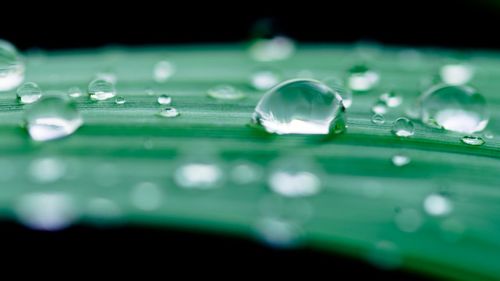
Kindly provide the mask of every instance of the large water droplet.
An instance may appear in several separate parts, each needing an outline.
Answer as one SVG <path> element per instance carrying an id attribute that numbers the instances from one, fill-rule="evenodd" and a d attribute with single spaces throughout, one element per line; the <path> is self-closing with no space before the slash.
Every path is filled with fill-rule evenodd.
<path id="1" fill-rule="evenodd" d="M 321 81 L 341 96 L 344 107 L 349 108 L 352 104 L 352 98 L 353 100 L 352 92 L 350 89 L 346 88 L 341 80 L 335 77 L 331 77 Z"/>
<path id="2" fill-rule="evenodd" d="M 441 67 L 440 74 L 441 78 L 443 82 L 449 85 L 462 85 L 466 84 L 473 78 L 474 74 L 474 70 L 472 66 L 465 64 L 448 64 Z"/>
<path id="3" fill-rule="evenodd" d="M 29 169 L 29 174 L 33 180 L 39 183 L 50 183 L 55 182 L 62 178 L 66 173 L 67 168 L 64 162 L 57 158 L 51 158 L 42 158 L 33 160 L 30 164 Z"/>
<path id="4" fill-rule="evenodd" d="M 32 139 L 36 141 L 47 141 L 61 138 L 72 134 L 83 124 L 83 120 L 79 112 L 73 104 L 59 97 L 47 97 L 34 104 L 25 111 L 25 117 L 26 127 Z"/>
<path id="5" fill-rule="evenodd" d="M 378 83 L 380 79 L 379 74 L 365 65 L 356 65 L 349 70 L 348 82 L 347 83 L 350 89 L 354 91 L 361 92 L 365 92 L 370 90 L 374 88 Z"/>
<path id="6" fill-rule="evenodd" d="M 461 138 L 461 140 L 462 142 L 468 145 L 476 146 L 480 146 L 484 144 L 485 142 L 483 138 L 479 136 L 465 136 Z"/>
<path id="7" fill-rule="evenodd" d="M 164 60 L 157 62 L 154 67 L 153 72 L 153 77 L 156 82 L 161 83 L 167 81 L 170 77 L 174 75 L 176 71 L 176 67 L 172 62 Z"/>
<path id="8" fill-rule="evenodd" d="M 172 98 L 169 96 L 165 94 L 161 94 L 163 95 L 158 96 L 157 100 L 158 104 L 163 105 L 170 105 L 172 101 Z"/>
<path id="9" fill-rule="evenodd" d="M 174 179 L 176 183 L 180 186 L 184 188 L 191 189 L 210 189 L 220 187 L 220 185 L 223 175 L 222 169 L 214 163 L 196 162 L 191 163 L 186 163 L 177 168 L 174 175 Z"/>
<path id="10" fill-rule="evenodd" d="M 489 115 L 484 97 L 471 87 L 465 86 L 449 86 L 437 85 L 422 94 L 420 98 L 421 115 L 422 121 L 430 126 L 434 127 L 438 126 L 447 130 L 465 133 L 472 133 L 482 131 L 486 126 L 489 120 Z"/>
<path id="11" fill-rule="evenodd" d="M 286 59 L 293 55 L 295 48 L 295 43 L 290 39 L 286 37 L 282 36 L 277 36 L 270 39 L 258 39 L 251 45 L 250 49 L 250 53 L 253 58 L 258 61 L 262 61 L 266 62 L 273 61 L 277 61 Z"/>
<path id="12" fill-rule="evenodd" d="M 453 207 L 451 202 L 448 197 L 443 196 L 445 195 L 437 194 L 429 194 L 425 199 L 423 203 L 424 210 L 430 215 L 435 216 L 443 216 L 449 214 L 452 210 Z"/>
<path id="13" fill-rule="evenodd" d="M 289 80 L 277 86 L 265 94 L 261 99 L 255 109 L 253 118 L 256 123 L 261 124 L 269 133 L 286 134 L 322 134 L 339 133 L 345 131 L 345 109 L 342 103 L 341 97 L 327 86 L 317 81 L 297 79 L 299 80 Z"/>
<path id="14" fill-rule="evenodd" d="M 88 86 L 88 91 L 89 97 L 93 100 L 101 101 L 110 99 L 116 96 L 116 92 L 114 84 L 106 80 L 102 79 L 96 79 L 92 81 L 91 81 Z"/>
<path id="15" fill-rule="evenodd" d="M 394 121 L 392 131 L 396 136 L 403 137 L 409 137 L 413 135 L 414 133 L 414 127 L 413 122 L 409 120 L 410 119 L 404 117 L 400 117 Z"/>
<path id="16" fill-rule="evenodd" d="M 278 84 L 280 80 L 280 76 L 274 71 L 266 69 L 264 70 L 259 70 L 252 75 L 251 78 L 251 83 L 254 88 L 258 90 L 267 90 L 273 87 Z"/>
<path id="17" fill-rule="evenodd" d="M 207 93 L 208 96 L 215 99 L 226 100 L 236 100 L 241 99 L 245 97 L 245 94 L 241 91 L 232 86 L 228 85 L 220 85 L 215 87 L 208 90 Z"/>
<path id="18" fill-rule="evenodd" d="M 18 101 L 24 104 L 30 104 L 35 102 L 39 100 L 42 96 L 42 91 L 38 85 L 36 83 L 32 82 L 26 82 L 17 89 L 16 93 Z"/>
<path id="19" fill-rule="evenodd" d="M 159 186 L 153 183 L 149 182 L 142 182 L 133 187 L 131 194 L 131 200 L 133 205 L 139 209 L 143 210 L 148 211 L 154 210 L 160 207 L 162 202 L 163 197 L 163 193 Z"/>
<path id="20" fill-rule="evenodd" d="M 167 107 L 163 109 L 158 113 L 158 116 L 167 118 L 171 118 L 178 117 L 180 114 L 176 108 L 172 107 Z"/>
<path id="21" fill-rule="evenodd" d="M 6 41 L 0 39 L 0 91 L 8 91 L 13 89 L 20 85 L 24 79 L 25 65 L 23 60 L 17 50 L 13 45 Z"/>
<path id="22" fill-rule="evenodd" d="M 48 231 L 56 231 L 67 227 L 73 223 L 78 217 L 78 212 L 73 199 L 68 195 L 61 193 L 32 193 L 21 197 L 16 207 L 16 213 L 21 222 L 27 226 L 34 229 Z"/>

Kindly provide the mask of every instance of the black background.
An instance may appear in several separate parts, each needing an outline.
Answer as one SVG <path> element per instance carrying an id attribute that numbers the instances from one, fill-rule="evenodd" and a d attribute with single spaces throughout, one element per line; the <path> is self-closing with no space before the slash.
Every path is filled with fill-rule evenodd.
<path id="1" fill-rule="evenodd" d="M 359 1 L 343 0 L 323 1 L 313 0 L 302 2 L 289 1 L 284 3 L 265 1 L 233 1 L 229 3 L 178 1 L 134 2 L 130 1 L 113 4 L 104 2 L 70 1 L 50 7 L 46 2 L 39 4 L 32 3 L 10 9 L 11 12 L 2 11 L 0 37 L 9 40 L 22 49 L 37 47 L 50 49 L 95 47 L 112 44 L 136 45 L 153 44 L 240 42 L 249 39 L 254 22 L 264 18 L 272 19 L 277 29 L 299 41 L 310 42 L 355 42 L 361 40 L 370 40 L 388 44 L 469 48 L 500 48 L 500 38 L 497 31 L 500 24 L 500 3 L 496 0 L 443 0 Z"/>

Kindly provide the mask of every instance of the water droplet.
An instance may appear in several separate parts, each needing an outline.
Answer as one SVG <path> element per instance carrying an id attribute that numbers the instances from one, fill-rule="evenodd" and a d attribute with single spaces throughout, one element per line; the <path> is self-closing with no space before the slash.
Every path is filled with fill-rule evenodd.
<path id="1" fill-rule="evenodd" d="M 400 117 L 394 121 L 392 131 L 396 136 L 403 137 L 409 137 L 413 135 L 414 133 L 414 127 L 413 122 L 409 120 L 410 119 L 404 117 Z"/>
<path id="2" fill-rule="evenodd" d="M 114 84 L 109 82 L 109 81 L 102 79 L 96 79 L 92 81 L 91 81 L 88 86 L 88 93 L 90 97 L 92 100 L 101 101 L 110 99 L 116 96 L 116 92 Z"/>
<path id="3" fill-rule="evenodd" d="M 111 72 L 100 72 L 96 74 L 96 80 L 102 80 L 107 81 L 107 82 L 112 84 L 116 84 L 117 80 L 117 77 L 115 73 Z"/>
<path id="4" fill-rule="evenodd" d="M 331 77 L 322 81 L 322 82 L 333 90 L 342 97 L 342 102 L 345 108 L 349 108 L 352 104 L 352 100 L 353 96 L 352 95 L 352 91 L 344 86 L 342 80 L 339 79 L 335 77 Z"/>
<path id="5" fill-rule="evenodd" d="M 257 222 L 256 228 L 259 234 L 266 243 L 272 246 L 282 248 L 286 247 L 290 247 L 294 245 L 300 236 L 302 231 L 299 225 L 294 222 L 283 219 L 271 217 L 264 217 Z"/>
<path id="6" fill-rule="evenodd" d="M 428 195 L 424 200 L 423 205 L 424 209 L 429 215 L 436 216 L 443 216 L 448 214 L 452 212 L 453 207 L 451 202 L 448 197 L 446 197 L 443 195 L 435 193 Z"/>
<path id="7" fill-rule="evenodd" d="M 393 108 L 393 107 L 397 107 L 402 104 L 403 98 L 392 91 L 388 91 L 390 92 L 386 92 L 380 95 L 379 99 L 384 102 L 387 106 Z"/>
<path id="8" fill-rule="evenodd" d="M 222 169 L 214 163 L 196 162 L 191 163 L 186 163 L 177 168 L 174 175 L 174 179 L 177 184 L 181 187 L 189 189 L 210 189 L 220 187 L 221 182 L 223 175 Z"/>
<path id="9" fill-rule="evenodd" d="M 209 89 L 207 92 L 208 96 L 215 99 L 226 100 L 236 100 L 241 99 L 245 97 L 245 94 L 239 90 L 232 86 L 228 85 L 222 85 Z"/>
<path id="10" fill-rule="evenodd" d="M 119 223 L 123 215 L 122 211 L 118 205 L 114 201 L 104 198 L 93 198 L 89 200 L 85 214 L 91 220 L 93 224 L 104 226 L 108 226 Z"/>
<path id="11" fill-rule="evenodd" d="M 22 196 L 16 206 L 16 213 L 21 222 L 27 226 L 36 230 L 53 231 L 64 229 L 73 223 L 78 218 L 78 211 L 73 200 L 70 196 L 63 193 L 33 193 Z"/>
<path id="12" fill-rule="evenodd" d="M 153 96 L 155 95 L 155 91 L 153 89 L 149 88 L 148 88 L 146 89 L 145 90 L 145 94 L 149 96 Z"/>
<path id="13" fill-rule="evenodd" d="M 268 183 L 272 191 L 280 195 L 287 197 L 301 197 L 314 195 L 320 192 L 321 186 L 321 180 L 315 172 L 317 168 L 310 160 L 302 158 L 285 158 L 283 159 L 279 159 L 275 164 L 272 172 L 268 179 Z"/>
<path id="14" fill-rule="evenodd" d="M 483 138 L 479 136 L 465 136 L 461 138 L 461 140 L 462 142 L 468 145 L 476 146 L 480 146 L 484 144 L 485 142 Z"/>
<path id="15" fill-rule="evenodd" d="M 239 163 L 233 167 L 230 174 L 231 180 L 237 184 L 242 185 L 252 184 L 253 183 L 258 181 L 261 177 L 262 172 L 261 169 L 253 164 L 247 163 Z"/>
<path id="16" fill-rule="evenodd" d="M 32 139 L 36 141 L 47 141 L 57 139 L 71 135 L 83 124 L 83 120 L 80 114 L 74 105 L 59 97 L 46 97 L 25 110 L 25 117 L 26 127 Z"/>
<path id="17" fill-rule="evenodd" d="M 371 121 L 372 123 L 377 125 L 381 125 L 385 123 L 385 119 L 383 115 L 375 113 L 375 114 L 372 115 Z"/>
<path id="18" fill-rule="evenodd" d="M 259 70 L 252 75 L 251 79 L 251 83 L 254 88 L 258 90 L 267 90 L 273 87 L 278 84 L 280 80 L 280 76 L 275 72 L 271 70 Z"/>
<path id="19" fill-rule="evenodd" d="M 254 42 L 253 43 L 250 48 L 250 54 L 255 60 L 264 62 L 284 60 L 292 56 L 295 51 L 295 43 L 290 39 L 286 37 L 282 36 L 277 36 L 270 39 L 259 39 Z"/>
<path id="20" fill-rule="evenodd" d="M 397 154 L 392 157 L 392 162 L 395 166 L 400 167 L 408 165 L 411 161 L 411 158 L 405 155 L 401 154 Z"/>
<path id="21" fill-rule="evenodd" d="M 377 114 L 382 115 L 386 114 L 388 110 L 386 103 L 382 101 L 378 100 L 374 104 L 371 109 L 373 113 Z"/>
<path id="22" fill-rule="evenodd" d="M 64 162 L 59 159 L 49 157 L 51 158 L 42 158 L 33 160 L 30 164 L 29 168 L 29 172 L 30 176 L 35 182 L 42 183 L 50 183 L 55 182 L 61 179 L 66 173 L 67 168 Z"/>
<path id="23" fill-rule="evenodd" d="M 379 74 L 365 65 L 356 65 L 349 70 L 348 84 L 349 88 L 354 91 L 361 92 L 365 92 L 370 90 L 374 88 L 378 83 L 380 79 Z"/>
<path id="24" fill-rule="evenodd" d="M 131 200 L 133 205 L 139 209 L 143 210 L 148 211 L 154 210 L 160 207 L 162 202 L 163 197 L 163 193 L 161 189 L 155 184 L 150 182 L 142 182 L 133 187 L 131 194 Z"/>
<path id="25" fill-rule="evenodd" d="M 397 226 L 401 231 L 406 232 L 414 232 L 418 230 L 422 224 L 423 220 L 421 214 L 417 210 L 413 209 L 402 209 L 396 214 L 395 218 L 395 222 Z"/>
<path id="26" fill-rule="evenodd" d="M 26 82 L 19 87 L 16 92 L 18 101 L 24 104 L 30 104 L 35 102 L 39 100 L 42 96 L 42 91 L 38 85 L 36 83 L 32 82 Z"/>
<path id="27" fill-rule="evenodd" d="M 157 98 L 157 100 L 158 104 L 163 105 L 170 105 L 172 101 L 172 98 L 169 96 L 165 94 L 161 95 Z"/>
<path id="28" fill-rule="evenodd" d="M 119 96 L 115 98 L 115 103 L 118 105 L 122 105 L 126 103 L 126 99 L 122 96 Z"/>
<path id="29" fill-rule="evenodd" d="M 402 262 L 402 258 L 400 250 L 398 246 L 392 242 L 387 240 L 384 240 L 377 242 L 371 250 L 368 255 L 368 259 L 376 266 L 388 270 L 398 268 Z"/>
<path id="30" fill-rule="evenodd" d="M 25 69 L 25 64 L 22 58 L 15 47 L 10 43 L 4 40 L 0 40 L 0 91 L 8 91 L 13 89 L 20 85 L 24 79 Z"/>
<path id="31" fill-rule="evenodd" d="M 176 71 L 176 66 L 171 62 L 169 61 L 163 60 L 156 63 L 153 70 L 153 77 L 156 82 L 161 83 L 165 82 L 166 81 L 174 75 Z"/>
<path id="32" fill-rule="evenodd" d="M 78 98 L 82 96 L 82 90 L 78 87 L 70 87 L 72 88 L 68 89 L 68 96 L 71 98 Z"/>
<path id="33" fill-rule="evenodd" d="M 473 78 L 474 74 L 474 70 L 472 66 L 465 64 L 448 64 L 441 67 L 440 74 L 441 78 L 443 82 L 449 85 L 463 85 L 468 83 Z"/>
<path id="34" fill-rule="evenodd" d="M 253 117 L 254 122 L 263 126 L 265 130 L 271 133 L 284 134 L 322 134 L 339 133 L 345 131 L 345 109 L 342 104 L 341 97 L 328 87 L 318 81 L 297 79 L 287 81 L 277 86 L 265 94 L 261 99 L 255 109 Z"/>
<path id="35" fill-rule="evenodd" d="M 177 110 L 176 108 L 172 107 L 167 107 L 163 109 L 158 113 L 159 116 L 167 118 L 171 118 L 179 116 L 180 114 Z"/>
<path id="36" fill-rule="evenodd" d="M 490 131 L 485 131 L 483 134 L 484 138 L 488 139 L 492 139 L 494 138 L 494 134 Z"/>
<path id="37" fill-rule="evenodd" d="M 423 93 L 420 98 L 421 114 L 422 121 L 432 127 L 438 126 L 447 130 L 463 133 L 472 133 L 482 131 L 486 126 L 489 120 L 489 115 L 484 97 L 471 87 L 465 86 L 448 86 L 438 85 Z"/>

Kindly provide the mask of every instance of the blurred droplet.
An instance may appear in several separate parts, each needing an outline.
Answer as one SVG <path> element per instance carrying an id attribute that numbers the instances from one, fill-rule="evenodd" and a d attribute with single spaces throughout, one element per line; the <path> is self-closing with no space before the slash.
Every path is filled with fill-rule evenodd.
<path id="1" fill-rule="evenodd" d="M 413 209 L 401 209 L 395 216 L 395 222 L 397 226 L 401 231 L 406 232 L 414 232 L 418 230 L 422 224 L 423 220 L 421 215 L 417 210 Z"/>
<path id="2" fill-rule="evenodd" d="M 262 173 L 261 168 L 253 164 L 247 163 L 240 163 L 236 165 L 231 169 L 231 171 L 230 176 L 232 181 L 237 184 L 242 185 L 250 184 L 256 182 L 261 179 Z"/>
<path id="3" fill-rule="evenodd" d="M 50 183 L 55 182 L 59 180 L 66 175 L 67 168 L 66 163 L 59 159 L 51 157 L 41 158 L 33 160 L 30 164 L 29 169 L 29 174 L 32 180 L 38 183 Z"/>
<path id="4" fill-rule="evenodd" d="M 221 183 L 223 176 L 223 172 L 221 168 L 215 163 L 207 162 L 193 162 L 189 163 L 185 163 L 179 166 L 176 170 L 174 175 L 174 179 L 177 184 L 181 187 L 188 189 L 210 189 L 214 188 L 221 187 Z"/>
<path id="5" fill-rule="evenodd" d="M 264 70 L 259 70 L 252 74 L 251 79 L 251 83 L 254 88 L 258 90 L 267 90 L 273 87 L 279 83 L 281 79 L 279 75 L 274 71 L 267 69 L 262 69 Z"/>
<path id="6" fill-rule="evenodd" d="M 169 61 L 163 60 L 156 63 L 153 70 L 153 77 L 156 82 L 161 83 L 165 82 L 166 81 L 174 75 L 176 71 L 176 66 L 171 62 Z"/>
<path id="7" fill-rule="evenodd" d="M 26 127 L 32 139 L 36 141 L 47 141 L 62 138 L 72 134 L 83 124 L 83 120 L 79 112 L 74 105 L 63 99 L 58 97 L 48 97 L 43 98 L 25 111 L 25 117 Z"/>
<path id="8" fill-rule="evenodd" d="M 241 99 L 245 97 L 245 94 L 241 91 L 232 86 L 228 85 L 220 85 L 210 89 L 207 91 L 207 95 L 212 98 L 222 100 L 236 100 Z"/>
<path id="9" fill-rule="evenodd" d="M 395 269 L 399 267 L 402 263 L 402 257 L 401 252 L 398 246 L 392 242 L 387 240 L 383 240 L 376 243 L 368 254 L 368 258 L 371 263 L 380 268 L 387 270 Z"/>
<path id="10" fill-rule="evenodd" d="M 394 91 L 389 91 L 380 95 L 379 100 L 383 101 L 387 106 L 393 108 L 393 107 L 397 107 L 401 104 L 403 100 L 402 96 L 397 95 Z"/>
<path id="11" fill-rule="evenodd" d="M 376 114 L 383 115 L 387 113 L 388 109 L 386 103 L 382 101 L 378 100 L 377 100 L 373 106 L 372 105 L 371 111 Z"/>
<path id="12" fill-rule="evenodd" d="M 163 193 L 159 186 L 153 183 L 149 182 L 142 182 L 134 186 L 131 193 L 131 200 L 133 205 L 137 208 L 146 211 L 151 211 L 156 209 L 160 207 L 163 199 Z"/>
<path id="13" fill-rule="evenodd" d="M 391 160 L 392 160 L 392 162 L 395 166 L 400 167 L 408 165 L 411 161 L 410 157 L 409 157 L 406 155 L 401 154 L 397 154 L 393 156 Z"/>
<path id="14" fill-rule="evenodd" d="M 287 59 L 292 56 L 295 51 L 295 43 L 290 39 L 286 37 L 282 36 L 277 36 L 270 39 L 259 39 L 253 42 L 250 48 L 250 53 L 253 59 L 264 62 L 276 61 L 283 60 Z"/>
<path id="15" fill-rule="evenodd" d="M 90 199 L 86 208 L 85 214 L 87 219 L 89 219 L 92 224 L 103 226 L 112 226 L 117 224 L 121 222 L 123 214 L 121 209 L 114 201 L 104 198 L 97 197 Z"/>
<path id="16" fill-rule="evenodd" d="M 364 92 L 372 90 L 378 83 L 380 79 L 380 75 L 376 72 L 365 65 L 354 65 L 349 71 L 348 81 L 347 84 L 350 89 L 356 92 Z"/>
<path id="17" fill-rule="evenodd" d="M 9 91 L 15 88 L 21 84 L 24 79 L 25 71 L 25 64 L 21 56 L 18 52 L 16 48 L 10 43 L 4 40 L 0 40 L 0 92 L 5 91 Z"/>
<path id="18" fill-rule="evenodd" d="M 272 191 L 280 195 L 287 197 L 301 197 L 314 195 L 320 192 L 321 186 L 321 181 L 319 176 L 315 173 L 318 169 L 309 159 L 303 158 L 285 158 L 277 160 L 274 164 L 274 167 L 268 180 L 268 183 Z"/>
<path id="19" fill-rule="evenodd" d="M 68 96 L 71 98 L 77 98 L 81 97 L 83 93 L 81 89 L 78 87 L 72 87 L 68 89 Z"/>
<path id="20" fill-rule="evenodd" d="M 474 70 L 472 66 L 465 64 L 448 64 L 441 67 L 440 74 L 441 78 L 443 82 L 449 85 L 464 85 L 470 82 L 474 75 Z"/>
<path id="21" fill-rule="evenodd" d="M 451 201 L 446 197 L 440 194 L 434 193 L 429 195 L 425 198 L 425 199 L 423 203 L 424 210 L 430 215 L 435 216 L 443 216 L 448 214 L 451 213 L 453 207 Z"/>

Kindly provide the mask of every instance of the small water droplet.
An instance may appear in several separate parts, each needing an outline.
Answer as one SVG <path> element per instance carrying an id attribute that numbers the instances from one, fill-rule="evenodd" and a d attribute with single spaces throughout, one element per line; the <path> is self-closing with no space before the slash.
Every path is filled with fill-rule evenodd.
<path id="1" fill-rule="evenodd" d="M 468 145 L 475 146 L 480 146 L 484 144 L 485 142 L 483 138 L 479 136 L 465 136 L 461 138 L 461 140 L 462 142 Z"/>
<path id="2" fill-rule="evenodd" d="M 241 99 L 245 97 L 245 94 L 241 91 L 232 86 L 228 85 L 220 85 L 215 87 L 208 90 L 207 92 L 208 96 L 215 99 L 226 100 L 236 100 Z"/>
<path id="3" fill-rule="evenodd" d="M 314 164 L 310 160 L 302 158 L 291 159 L 285 158 L 283 159 L 279 159 L 275 164 L 272 172 L 268 179 L 268 183 L 272 191 L 280 195 L 287 197 L 302 197 L 314 195 L 320 192 L 321 186 L 321 181 L 319 176 L 314 172 L 317 170 Z"/>
<path id="4" fill-rule="evenodd" d="M 258 90 L 267 90 L 273 87 L 278 84 L 280 80 L 280 76 L 274 71 L 265 69 L 266 70 L 260 70 L 254 73 L 251 77 L 251 83 L 254 88 Z"/>
<path id="5" fill-rule="evenodd" d="M 489 120 L 489 114 L 484 97 L 471 87 L 465 86 L 448 86 L 439 85 L 431 88 L 422 94 L 420 98 L 421 117 L 423 122 L 433 127 L 438 126 L 447 130 L 468 134 L 481 131 L 485 128 Z"/>
<path id="6" fill-rule="evenodd" d="M 409 120 L 410 119 L 404 117 L 400 117 L 394 121 L 392 131 L 396 136 L 401 137 L 409 137 L 413 135 L 414 133 L 414 127 L 413 122 Z"/>
<path id="7" fill-rule="evenodd" d="M 392 160 L 392 162 L 395 166 L 400 167 L 408 165 L 411 161 L 411 158 L 406 155 L 401 154 L 397 154 L 393 156 L 391 160 Z"/>
<path id="8" fill-rule="evenodd" d="M 372 105 L 371 111 L 376 114 L 383 115 L 387 113 L 388 109 L 386 103 L 382 101 L 378 100 L 377 100 L 373 106 Z"/>
<path id="9" fill-rule="evenodd" d="M 18 52 L 16 48 L 10 43 L 4 40 L 0 40 L 0 91 L 9 91 L 17 87 L 21 84 L 24 79 L 25 71 L 25 64 L 21 56 Z"/>
<path id="10" fill-rule="evenodd" d="M 465 64 L 448 64 L 441 67 L 440 74 L 441 78 L 443 82 L 449 85 L 462 85 L 466 84 L 470 82 L 474 75 L 474 70 L 472 66 Z"/>
<path id="11" fill-rule="evenodd" d="M 78 87 L 70 87 L 72 88 L 68 89 L 68 96 L 71 98 L 77 98 L 81 97 L 83 93 L 81 89 Z"/>
<path id="12" fill-rule="evenodd" d="M 334 77 L 330 77 L 322 81 L 322 82 L 333 90 L 338 94 L 341 96 L 344 107 L 347 108 L 351 107 L 353 98 L 352 91 L 344 86 L 342 81 L 338 78 Z"/>
<path id="13" fill-rule="evenodd" d="M 50 183 L 55 182 L 61 179 L 66 173 L 67 168 L 64 162 L 57 158 L 47 157 L 49 158 L 42 158 L 33 160 L 30 164 L 29 169 L 29 174 L 32 179 L 36 182 L 41 183 Z"/>
<path id="14" fill-rule="evenodd" d="M 165 82 L 166 81 L 174 75 L 176 71 L 176 66 L 171 62 L 169 61 L 163 60 L 156 63 L 153 70 L 153 77 L 156 82 L 161 83 Z"/>
<path id="15" fill-rule="evenodd" d="M 158 96 L 157 100 L 158 104 L 163 105 L 170 105 L 172 101 L 172 98 L 169 96 L 165 94 L 161 94 L 163 95 Z"/>
<path id="16" fill-rule="evenodd" d="M 252 184 L 253 183 L 258 181 L 261 177 L 262 172 L 260 168 L 257 166 L 253 164 L 247 163 L 239 163 L 233 167 L 230 174 L 231 180 L 237 184 L 242 185 Z"/>
<path id="17" fill-rule="evenodd" d="M 16 92 L 18 101 L 23 104 L 30 104 L 35 102 L 39 100 L 42 96 L 42 91 L 38 85 L 36 83 L 32 82 L 26 82 L 19 87 Z"/>
<path id="18" fill-rule="evenodd" d="M 115 98 L 115 103 L 118 105 L 122 105 L 126 103 L 126 99 L 122 96 L 119 96 Z"/>
<path id="19" fill-rule="evenodd" d="M 253 58 L 258 61 L 268 62 L 273 61 L 285 60 L 292 56 L 295 51 L 295 43 L 290 39 L 286 37 L 282 36 L 277 36 L 270 39 L 259 39 L 253 42 L 250 48 L 250 53 Z"/>
<path id="20" fill-rule="evenodd" d="M 371 121 L 372 123 L 377 125 L 381 125 L 385 123 L 385 119 L 383 115 L 375 113 L 375 114 L 372 115 Z"/>
<path id="21" fill-rule="evenodd" d="M 32 139 L 36 141 L 47 141 L 57 139 L 71 135 L 83 124 L 83 120 L 80 114 L 74 105 L 59 97 L 48 97 L 43 98 L 25 111 L 25 117 L 26 127 Z"/>
<path id="22" fill-rule="evenodd" d="M 197 162 L 187 163 L 183 164 L 177 168 L 174 175 L 174 179 L 177 184 L 181 187 L 189 189 L 210 189 L 220 187 L 221 181 L 223 177 L 223 171 L 217 164 L 213 163 Z"/>
<path id="23" fill-rule="evenodd" d="M 55 231 L 63 229 L 71 225 L 78 217 L 78 211 L 73 200 L 69 195 L 62 193 L 32 193 L 22 196 L 16 206 L 16 213 L 20 221 L 27 226 L 33 229 L 47 231 Z"/>
<path id="24" fill-rule="evenodd" d="M 345 130 L 345 109 L 342 103 L 341 97 L 328 87 L 322 83 L 312 80 L 304 80 L 299 79 L 287 81 L 277 86 L 265 94 L 260 100 L 255 109 L 253 117 L 254 122 L 263 126 L 267 132 L 279 134 L 331 134 L 340 133 Z"/>
<path id="25" fill-rule="evenodd" d="M 451 202 L 449 198 L 443 195 L 435 193 L 428 195 L 424 200 L 423 205 L 424 209 L 429 215 L 434 216 L 443 216 L 448 214 L 452 212 L 453 207 Z"/>
<path id="26" fill-rule="evenodd" d="M 395 218 L 395 222 L 397 226 L 401 231 L 406 232 L 414 232 L 418 230 L 422 224 L 423 220 L 421 214 L 417 210 L 413 209 L 406 209 L 406 208 L 401 210 L 396 214 Z"/>
<path id="27" fill-rule="evenodd" d="M 392 91 L 388 91 L 390 92 L 386 92 L 380 95 L 379 99 L 384 102 L 387 106 L 393 108 L 393 107 L 397 107 L 402 104 L 403 98 Z"/>
<path id="28" fill-rule="evenodd" d="M 364 92 L 369 91 L 375 87 L 378 83 L 380 79 L 379 74 L 365 65 L 356 65 L 349 70 L 348 85 L 351 90 L 358 92 Z"/>
<path id="29" fill-rule="evenodd" d="M 383 269 L 389 270 L 397 268 L 402 264 L 402 258 L 400 250 L 398 246 L 392 242 L 387 240 L 383 240 L 376 243 L 371 250 L 368 255 L 368 259 L 376 266 Z"/>
<path id="30" fill-rule="evenodd" d="M 167 107 L 163 109 L 157 114 L 161 117 L 170 118 L 178 117 L 180 114 L 176 108 L 172 107 Z"/>
<path id="31" fill-rule="evenodd" d="M 116 96 L 116 92 L 114 84 L 109 82 L 109 81 L 102 79 L 96 79 L 92 81 L 91 81 L 88 86 L 88 92 L 89 96 L 92 100 L 101 101 L 110 99 Z"/>
<path id="32" fill-rule="evenodd" d="M 483 134 L 484 138 L 488 139 L 492 139 L 494 138 L 494 134 L 490 131 L 485 131 Z"/>
<path id="33" fill-rule="evenodd" d="M 146 211 L 151 211 L 156 209 L 160 207 L 162 202 L 163 197 L 163 193 L 159 186 L 153 183 L 149 182 L 142 182 L 136 185 L 135 185 L 131 192 L 131 200 L 133 205 L 139 209 Z"/>

